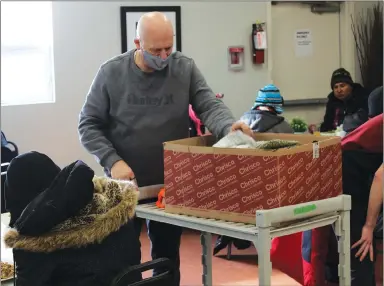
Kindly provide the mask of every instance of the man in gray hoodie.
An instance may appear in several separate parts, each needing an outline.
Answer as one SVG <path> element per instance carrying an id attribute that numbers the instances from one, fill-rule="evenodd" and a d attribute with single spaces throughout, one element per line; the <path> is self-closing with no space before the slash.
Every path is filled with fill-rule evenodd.
<path id="1" fill-rule="evenodd" d="M 215 95 L 209 87 L 193 60 L 178 52 L 172 52 L 174 34 L 172 24 L 162 13 L 154 12 L 143 15 L 138 24 L 135 42 L 136 49 L 108 60 L 100 68 L 91 86 L 80 115 L 78 128 L 81 142 L 88 152 L 95 156 L 107 175 L 117 179 L 131 180 L 135 178 L 140 187 L 164 183 L 163 150 L 163 142 L 189 137 L 189 103 L 210 131 L 220 139 L 232 130 L 241 130 L 250 136 L 252 132 L 245 123 L 236 122 L 230 110 Z M 149 237 L 152 243 L 151 253 L 153 258 L 167 257 L 174 261 L 177 270 L 174 285 L 180 285 L 179 253 L 181 229 L 175 226 L 147 221 Z M 161 273 L 162 269 L 155 269 L 154 275 Z"/>

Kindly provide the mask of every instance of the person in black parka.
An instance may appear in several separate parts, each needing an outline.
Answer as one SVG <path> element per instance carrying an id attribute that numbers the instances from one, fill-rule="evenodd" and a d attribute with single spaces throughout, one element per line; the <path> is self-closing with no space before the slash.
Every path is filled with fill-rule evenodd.
<path id="1" fill-rule="evenodd" d="M 105 177 L 95 177 L 93 171 L 84 162 L 76 161 L 61 170 L 48 156 L 37 152 L 28 152 L 13 159 L 9 167 L 5 184 L 6 207 L 10 213 L 10 229 L 5 233 L 4 240 L 6 247 L 12 248 L 16 265 L 17 286 L 110 286 L 115 277 L 122 271 L 131 266 L 140 264 L 141 257 L 139 240 L 134 229 L 133 218 L 138 196 L 137 190 L 133 183 L 116 181 Z M 141 280 L 141 274 L 131 278 L 133 282 Z"/>
<path id="2" fill-rule="evenodd" d="M 342 124 L 345 132 L 350 132 L 368 120 L 368 99 L 369 91 L 359 84 L 358 83 L 354 83 L 349 72 L 342 68 L 333 71 L 331 82 L 331 86 L 332 92 L 328 95 L 328 99 L 324 120 L 320 127 L 320 132 L 326 132 L 336 130 L 336 128 Z"/>

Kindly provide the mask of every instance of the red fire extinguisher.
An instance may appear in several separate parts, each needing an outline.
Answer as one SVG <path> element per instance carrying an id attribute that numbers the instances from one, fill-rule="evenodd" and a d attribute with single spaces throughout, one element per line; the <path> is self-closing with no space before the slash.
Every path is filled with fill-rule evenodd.
<path id="1" fill-rule="evenodd" d="M 265 59 L 266 39 L 266 35 L 264 27 L 263 28 L 264 24 L 253 24 L 252 27 L 252 38 L 253 58 L 253 63 L 256 64 L 263 64 Z"/>

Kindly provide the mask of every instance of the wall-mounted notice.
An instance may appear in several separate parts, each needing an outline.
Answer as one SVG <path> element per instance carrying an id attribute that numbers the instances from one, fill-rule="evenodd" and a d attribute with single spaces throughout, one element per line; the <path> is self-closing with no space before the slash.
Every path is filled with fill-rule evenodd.
<path id="1" fill-rule="evenodd" d="M 302 29 L 300 30 L 296 30 L 294 35 L 295 45 L 295 51 L 296 57 L 307 57 L 312 56 L 313 52 L 312 34 L 310 29 Z"/>

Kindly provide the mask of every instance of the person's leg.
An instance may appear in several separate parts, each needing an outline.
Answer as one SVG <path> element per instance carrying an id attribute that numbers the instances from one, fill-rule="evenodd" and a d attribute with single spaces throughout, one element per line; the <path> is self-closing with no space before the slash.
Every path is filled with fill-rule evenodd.
<path id="1" fill-rule="evenodd" d="M 352 207 L 350 213 L 350 238 L 351 246 L 357 242 L 361 237 L 362 229 L 365 223 L 368 205 L 369 194 L 373 178 L 376 171 L 382 163 L 382 154 L 368 153 L 361 150 L 354 151 L 343 151 L 342 156 L 343 172 L 342 176 L 343 180 L 343 193 L 352 196 Z M 355 257 L 358 250 L 358 248 L 354 249 L 351 249 L 351 286 L 361 286 L 359 285 L 370 286 L 375 285 L 374 264 L 370 259 L 369 255 L 362 261 Z"/>
<path id="2" fill-rule="evenodd" d="M 339 257 L 338 252 L 338 240 L 334 232 L 334 230 L 332 227 L 330 234 L 328 244 L 328 253 L 326 263 L 326 280 L 329 282 L 337 284 L 339 283 L 338 270 Z"/>
<path id="3" fill-rule="evenodd" d="M 151 241 L 151 251 L 152 259 L 163 258 L 167 258 L 171 260 L 174 264 L 175 270 L 175 277 L 174 282 L 171 286 L 180 286 L 180 252 L 179 254 L 181 240 L 182 228 L 175 226 L 154 221 L 147 220 L 148 234 Z M 165 271 L 163 269 L 159 269 L 155 268 L 153 272 L 153 276 L 155 276 Z"/>
<path id="4" fill-rule="evenodd" d="M 359 248 L 354 248 L 356 249 L 351 249 L 351 286 L 358 286 L 362 285 L 367 286 L 376 286 L 375 279 L 374 262 L 371 261 L 368 253 L 364 260 L 360 262 L 360 258 L 355 256 Z M 361 238 L 361 234 L 365 221 L 366 213 L 367 209 L 356 204 L 352 204 L 351 217 L 351 223 L 350 227 L 351 235 L 351 246 Z M 375 248 L 375 242 L 374 245 Z"/>
<path id="5" fill-rule="evenodd" d="M 218 236 L 216 241 L 215 244 L 213 251 L 213 255 L 215 255 L 228 246 L 232 241 L 233 240 L 229 237 L 225 236 Z"/>

